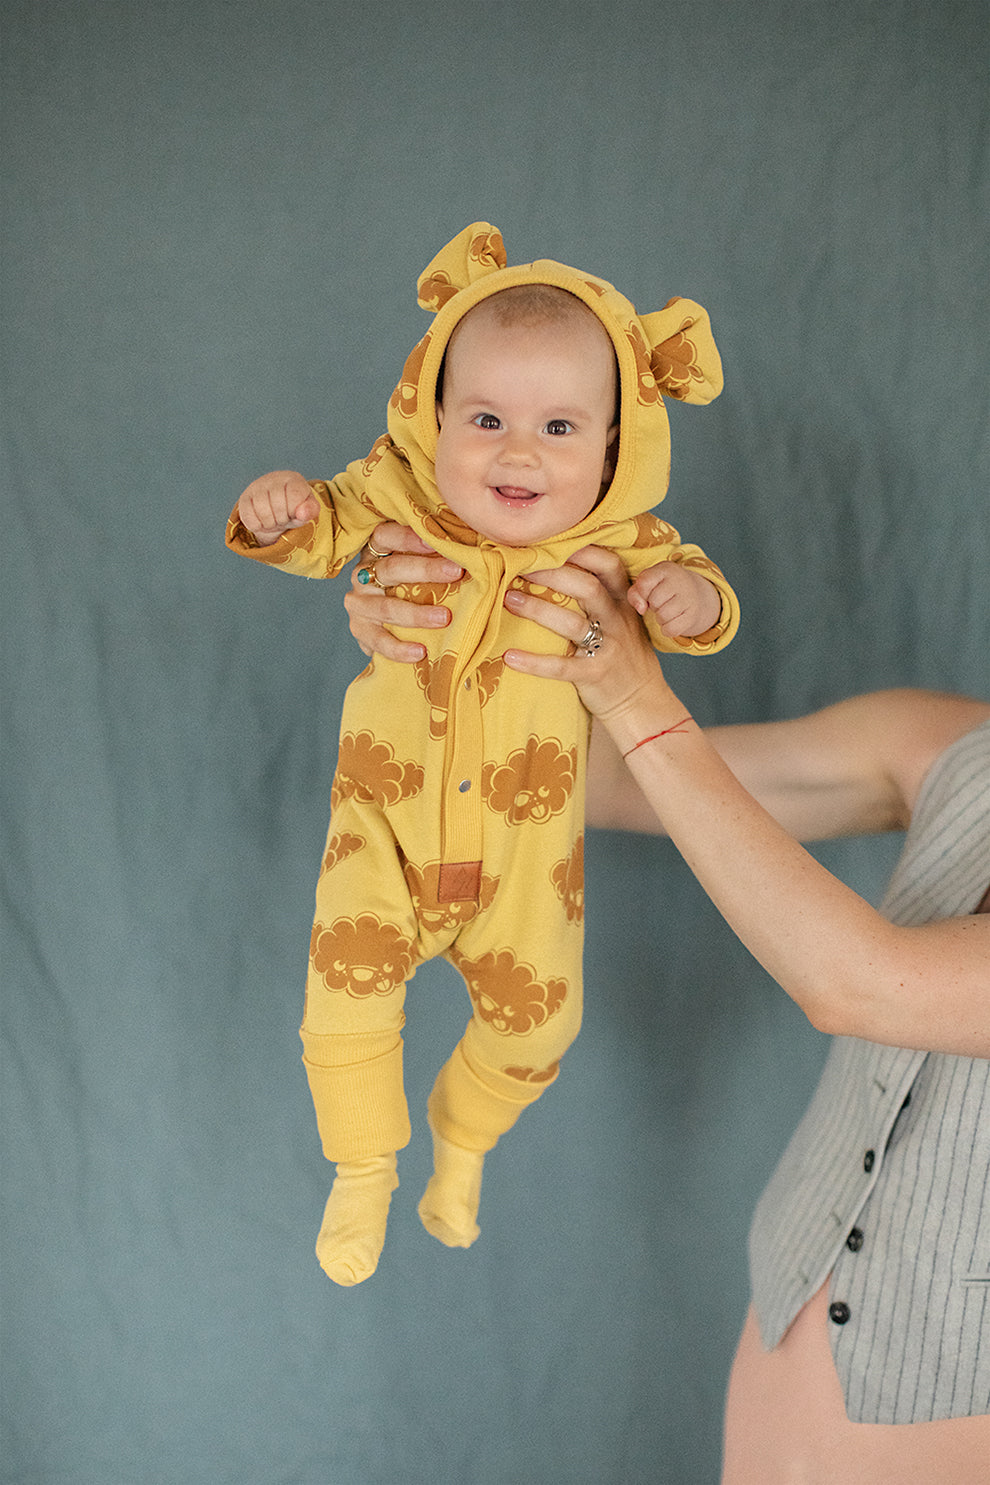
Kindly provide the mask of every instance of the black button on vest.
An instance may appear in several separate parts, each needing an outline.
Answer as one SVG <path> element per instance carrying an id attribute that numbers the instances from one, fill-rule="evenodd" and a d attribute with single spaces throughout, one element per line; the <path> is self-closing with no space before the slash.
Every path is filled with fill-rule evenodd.
<path id="1" fill-rule="evenodd" d="M 833 1302 L 829 1307 L 829 1317 L 836 1325 L 844 1325 L 850 1318 L 851 1313 L 848 1305 L 844 1302 Z"/>
<path id="2" fill-rule="evenodd" d="M 849 1250 L 853 1252 L 858 1252 L 862 1248 L 864 1240 L 864 1235 L 861 1229 L 854 1227 L 851 1231 L 846 1240 L 846 1245 Z"/>
<path id="3" fill-rule="evenodd" d="M 870 1149 L 865 1152 L 863 1160 L 863 1168 L 866 1173 L 871 1173 L 875 1162 L 875 1154 L 874 1150 Z"/>

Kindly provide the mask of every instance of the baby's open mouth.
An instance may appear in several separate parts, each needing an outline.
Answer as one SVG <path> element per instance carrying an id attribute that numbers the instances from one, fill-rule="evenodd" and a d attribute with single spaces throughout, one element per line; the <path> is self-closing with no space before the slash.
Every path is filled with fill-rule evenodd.
<path id="1" fill-rule="evenodd" d="M 500 486 L 494 487 L 496 493 L 503 499 L 513 503 L 527 503 L 532 502 L 540 498 L 540 493 L 522 487 Z"/>

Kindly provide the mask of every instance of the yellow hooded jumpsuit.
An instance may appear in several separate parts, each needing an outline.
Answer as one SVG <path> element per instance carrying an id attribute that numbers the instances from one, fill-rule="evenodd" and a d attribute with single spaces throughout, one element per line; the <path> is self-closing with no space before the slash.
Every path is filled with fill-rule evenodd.
<path id="1" fill-rule="evenodd" d="M 632 576 L 665 559 L 700 570 L 722 595 L 720 622 L 704 635 L 675 641 L 650 628 L 657 648 L 705 654 L 726 646 L 739 623 L 736 598 L 717 566 L 649 511 L 666 494 L 670 463 L 669 426 L 662 396 L 705 404 L 722 390 L 721 366 L 704 309 L 682 298 L 644 317 L 607 282 L 550 260 L 508 268 L 501 236 L 489 223 L 475 223 L 433 259 L 419 280 L 419 301 L 436 319 L 410 355 L 388 406 L 388 434 L 334 480 L 311 485 L 322 507 L 317 519 L 262 548 L 232 514 L 226 543 L 244 555 L 310 577 L 335 577 L 383 520 L 399 521 L 466 570 L 461 584 L 395 590 L 422 603 L 446 603 L 453 615 L 447 629 L 416 634 L 428 653 L 416 666 L 375 658 L 349 688 L 344 703 L 329 836 L 317 890 L 302 1036 L 306 1068 L 326 1158 L 346 1162 L 401 1149 L 411 1135 L 401 1069 L 405 987 L 420 962 L 443 954 L 467 982 L 473 1010 L 465 1035 L 440 1073 L 429 1100 L 431 1123 L 441 1136 L 465 1149 L 486 1152 L 556 1077 L 560 1059 L 579 1031 L 581 1012 L 584 781 L 589 720 L 575 689 L 511 671 L 500 658 L 508 647 L 562 652 L 563 640 L 508 613 L 503 594 L 528 572 L 557 566 L 589 542 L 619 551 Z M 619 448 L 615 476 L 600 503 L 578 525 L 536 547 L 503 547 L 477 535 L 445 506 L 435 484 L 436 384 L 449 336 L 464 314 L 489 295 L 520 284 L 549 284 L 574 294 L 597 315 L 615 347 L 620 389 Z"/>

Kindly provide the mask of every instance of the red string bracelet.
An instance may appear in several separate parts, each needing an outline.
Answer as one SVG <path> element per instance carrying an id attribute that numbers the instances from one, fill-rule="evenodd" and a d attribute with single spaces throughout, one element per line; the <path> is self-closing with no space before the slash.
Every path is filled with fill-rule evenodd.
<path id="1" fill-rule="evenodd" d="M 643 739 L 627 751 L 621 755 L 623 759 L 627 758 L 630 754 L 646 744 L 671 733 L 679 731 L 684 725 L 693 721 L 692 716 L 688 715 L 672 726 L 657 733 L 649 736 Z"/>

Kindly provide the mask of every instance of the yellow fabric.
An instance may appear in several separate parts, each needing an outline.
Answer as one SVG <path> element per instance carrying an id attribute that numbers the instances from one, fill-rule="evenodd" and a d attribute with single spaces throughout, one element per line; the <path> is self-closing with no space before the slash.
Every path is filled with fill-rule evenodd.
<path id="1" fill-rule="evenodd" d="M 372 1036 L 308 1037 L 303 1060 L 314 1105 L 322 1114 L 319 1124 L 326 1158 L 336 1161 L 361 1159 L 406 1147 L 411 1133 L 403 1085 L 403 1048 L 399 1032 L 387 1032 Z M 373 1051 L 361 1043 L 379 1043 Z M 326 1062 L 315 1060 L 326 1056 Z"/>
<path id="2" fill-rule="evenodd" d="M 451 1143 L 432 1128 L 434 1171 L 416 1211 L 427 1231 L 448 1247 L 467 1248 L 481 1235 L 477 1220 L 479 1210 L 484 1162 L 484 1154 Z"/>
<path id="3" fill-rule="evenodd" d="M 338 1163 L 334 1183 L 326 1205 L 316 1245 L 316 1253 L 322 1268 L 334 1282 L 347 1287 L 363 1282 L 376 1270 L 385 1241 L 388 1213 L 392 1194 L 398 1185 L 395 1152 L 371 1158 Z"/>
<path id="4" fill-rule="evenodd" d="M 501 1136 L 511 1128 L 527 1106 L 537 1100 L 558 1074 L 559 1064 L 553 1061 L 537 1082 L 522 1082 L 510 1072 L 501 1072 L 484 1059 L 484 1023 L 473 1020 L 434 1084 L 428 1102 L 431 1128 L 444 1139 L 461 1148 L 484 1152 L 493 1148 Z"/>
<path id="5" fill-rule="evenodd" d="M 562 640 L 507 613 L 502 598 L 528 571 L 557 566 L 588 542 L 618 550 L 632 576 L 664 559 L 700 569 L 723 596 L 719 625 L 691 640 L 670 640 L 650 628 L 658 648 L 704 654 L 724 648 L 738 627 L 738 607 L 731 587 L 714 563 L 650 511 L 667 493 L 671 442 L 663 396 L 703 404 L 719 394 L 723 373 L 706 312 L 683 298 L 643 317 L 606 281 L 548 260 L 509 268 L 497 229 L 477 222 L 448 244 L 419 277 L 419 301 L 435 313 L 434 323 L 409 356 L 388 408 L 388 434 L 332 481 L 312 483 L 322 509 L 316 520 L 262 548 L 232 514 L 227 545 L 244 555 L 310 577 L 334 577 L 384 518 L 405 523 L 467 571 L 460 585 L 401 590 L 420 602 L 444 602 L 453 612 L 447 629 L 417 633 L 428 653 L 415 667 L 375 659 L 346 693 L 326 858 L 318 885 L 303 1039 L 307 1061 L 325 1147 L 337 1161 L 369 1153 L 353 1128 L 340 1149 L 329 1084 L 343 1054 L 327 1050 L 338 1036 L 345 1051 L 358 1032 L 400 1033 L 405 983 L 421 960 L 443 953 L 465 974 L 473 1004 L 470 1066 L 486 1093 L 474 1113 L 452 1110 L 439 1117 L 469 1148 L 485 1148 L 548 1083 L 580 1023 L 583 886 L 582 824 L 588 720 L 574 689 L 513 673 L 500 658 L 507 647 L 561 652 Z M 571 292 L 594 311 L 612 340 L 619 371 L 620 433 L 615 477 L 597 507 L 575 527 L 537 547 L 508 548 L 479 537 L 443 504 L 434 480 L 436 380 L 451 333 L 466 312 L 495 292 L 526 283 L 550 284 Z M 369 1111 L 398 1103 L 393 1069 L 391 1088 L 366 1093 Z M 493 1111 L 507 1079 L 519 1088 L 498 1116 Z M 466 1086 L 464 1079 L 443 1076 L 444 1086 Z"/>

